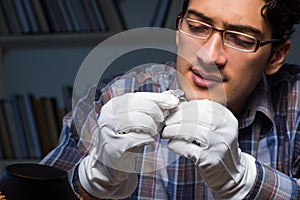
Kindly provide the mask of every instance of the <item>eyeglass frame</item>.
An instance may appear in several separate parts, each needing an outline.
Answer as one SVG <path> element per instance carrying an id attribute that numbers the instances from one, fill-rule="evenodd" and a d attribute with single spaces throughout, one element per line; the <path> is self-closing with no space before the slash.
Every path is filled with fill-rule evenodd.
<path id="1" fill-rule="evenodd" d="M 233 49 L 244 52 L 251 53 L 256 52 L 259 48 L 264 46 L 268 44 L 274 43 L 282 41 L 282 39 L 274 39 L 266 40 L 264 41 L 260 39 L 250 35 L 241 32 L 230 30 L 221 29 L 208 24 L 199 20 L 193 19 L 186 17 L 185 17 L 181 14 L 180 13 L 177 17 L 176 22 L 176 29 L 180 32 L 191 37 L 206 40 L 208 40 L 214 32 L 219 32 L 222 34 L 222 38 L 223 44 Z M 230 45 L 224 42 L 224 33 L 226 32 L 235 33 L 240 34 L 246 36 L 255 40 L 256 44 L 255 48 L 252 50 L 241 49 Z M 196 36 L 188 33 L 180 29 L 179 26 L 180 20 L 184 20 L 182 19 L 188 19 L 194 22 L 198 22 L 211 28 L 211 31 L 207 38 Z"/>

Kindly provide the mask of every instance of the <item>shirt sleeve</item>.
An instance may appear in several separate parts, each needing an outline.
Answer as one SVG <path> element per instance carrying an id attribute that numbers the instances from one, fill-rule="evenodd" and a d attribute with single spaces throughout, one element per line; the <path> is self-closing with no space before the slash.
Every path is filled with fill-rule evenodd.
<path id="1" fill-rule="evenodd" d="M 256 163 L 257 171 L 257 175 L 256 179 L 255 184 L 250 192 L 246 197 L 245 199 L 253 200 L 254 199 L 274 199 L 297 200 L 298 198 L 299 189 L 299 185 L 297 183 L 297 179 L 290 177 L 283 173 L 263 164 L 263 163 L 257 161 Z"/>
<path id="2" fill-rule="evenodd" d="M 280 103 L 280 106 L 288 106 L 281 109 L 286 111 L 287 118 L 285 122 L 285 127 L 288 127 L 288 132 L 290 141 L 288 142 L 289 146 L 281 146 L 287 151 L 291 152 L 289 163 L 285 163 L 289 173 L 288 175 L 268 166 L 261 162 L 256 161 L 257 173 L 255 184 L 250 192 L 245 199 L 288 199 L 286 200 L 295 199 L 300 199 L 300 109 L 299 111 L 300 103 L 300 82 L 299 80 L 300 76 L 299 66 L 289 65 L 284 65 L 281 69 L 281 73 L 276 73 L 270 80 L 275 87 L 276 84 L 276 90 L 281 91 L 285 91 L 279 99 L 284 99 L 288 104 Z M 279 90 L 278 85 L 284 82 L 284 89 Z M 289 96 L 285 96 L 288 92 Z"/>

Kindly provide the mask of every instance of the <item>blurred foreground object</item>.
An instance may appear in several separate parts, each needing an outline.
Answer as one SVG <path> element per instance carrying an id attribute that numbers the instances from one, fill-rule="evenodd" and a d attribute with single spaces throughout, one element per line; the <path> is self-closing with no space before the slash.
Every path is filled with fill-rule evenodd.
<path id="1" fill-rule="evenodd" d="M 69 200 L 73 200 L 77 199 L 77 198 L 68 182 L 68 176 L 67 172 L 57 168 L 40 164 L 24 163 L 19 164 L 14 164 L 7 166 L 5 171 L 0 180 L 0 191 L 2 196 L 5 196 L 4 199 L 11 200 L 38 199 L 42 199 Z"/>

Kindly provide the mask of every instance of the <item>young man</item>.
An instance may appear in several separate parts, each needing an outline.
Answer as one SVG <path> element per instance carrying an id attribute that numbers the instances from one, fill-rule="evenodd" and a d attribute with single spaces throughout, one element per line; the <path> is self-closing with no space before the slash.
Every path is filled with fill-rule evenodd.
<path id="1" fill-rule="evenodd" d="M 299 199 L 300 171 L 300 101 L 299 97 L 300 81 L 300 67 L 283 63 L 290 48 L 289 38 L 293 31 L 293 26 L 300 21 L 300 0 L 279 0 L 275 1 L 259 0 L 186 0 L 182 11 L 177 20 L 177 35 L 178 55 L 176 65 L 176 72 L 166 65 L 153 66 L 140 74 L 132 73 L 118 79 L 106 86 L 90 91 L 91 95 L 99 94 L 95 104 L 96 116 L 85 121 L 78 105 L 74 118 L 67 118 L 60 145 L 41 162 L 70 171 L 74 190 L 86 199 L 114 199 L 119 198 L 144 199 Z M 91 138 L 79 138 L 83 131 L 89 130 Z M 81 101 L 85 106 L 94 103 Z"/>

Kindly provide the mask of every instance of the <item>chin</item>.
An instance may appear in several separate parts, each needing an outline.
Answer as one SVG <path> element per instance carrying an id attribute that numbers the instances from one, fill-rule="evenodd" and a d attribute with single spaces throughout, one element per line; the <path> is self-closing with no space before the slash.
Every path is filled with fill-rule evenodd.
<path id="1" fill-rule="evenodd" d="M 226 94 L 225 96 L 224 92 L 213 92 L 207 89 L 201 89 L 197 88 L 196 90 L 191 89 L 185 90 L 185 94 L 187 101 L 198 100 L 204 100 L 204 99 L 213 101 L 221 104 L 224 106 L 228 105 L 227 104 Z"/>

